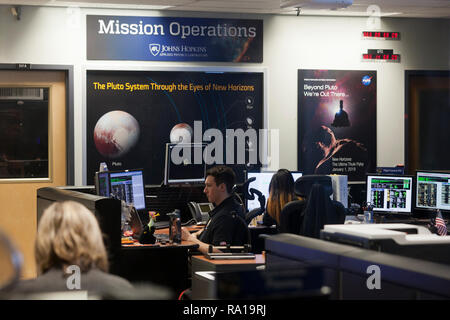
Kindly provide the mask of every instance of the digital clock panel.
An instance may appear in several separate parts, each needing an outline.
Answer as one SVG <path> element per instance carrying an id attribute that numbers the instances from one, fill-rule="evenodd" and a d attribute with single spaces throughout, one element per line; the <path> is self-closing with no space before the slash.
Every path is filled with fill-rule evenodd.
<path id="1" fill-rule="evenodd" d="M 394 54 L 394 51 L 390 49 L 368 49 L 367 53 L 363 53 L 363 60 L 380 60 L 385 61 L 400 62 L 400 55 L 398 54 Z"/>
<path id="2" fill-rule="evenodd" d="M 391 61 L 400 62 L 400 55 L 398 54 L 370 54 L 366 53 L 368 54 L 363 54 L 363 59 L 366 60 L 380 60 Z"/>
<path id="3" fill-rule="evenodd" d="M 400 33 L 398 32 L 391 32 L 373 31 L 363 31 L 363 37 L 373 39 L 380 39 L 395 40 L 399 40 L 400 38 Z"/>

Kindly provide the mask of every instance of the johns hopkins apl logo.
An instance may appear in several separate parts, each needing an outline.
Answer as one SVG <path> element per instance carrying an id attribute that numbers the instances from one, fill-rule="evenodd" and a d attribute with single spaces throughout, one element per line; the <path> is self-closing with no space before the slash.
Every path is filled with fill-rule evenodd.
<path id="1" fill-rule="evenodd" d="M 371 84 L 372 78 L 372 77 L 367 75 L 363 77 L 362 80 L 362 84 L 366 86 L 369 86 Z"/>
<path id="2" fill-rule="evenodd" d="M 149 44 L 149 49 L 151 53 L 153 56 L 157 56 L 160 52 L 160 48 L 161 48 L 160 44 Z"/>

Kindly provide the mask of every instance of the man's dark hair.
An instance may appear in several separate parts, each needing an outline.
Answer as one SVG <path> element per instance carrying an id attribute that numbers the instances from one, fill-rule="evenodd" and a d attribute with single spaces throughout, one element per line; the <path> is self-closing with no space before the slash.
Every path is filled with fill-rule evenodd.
<path id="1" fill-rule="evenodd" d="M 219 165 L 211 168 L 206 171 L 206 177 L 209 176 L 213 176 L 216 184 L 218 186 L 223 183 L 225 183 L 227 191 L 230 195 L 232 193 L 232 189 L 235 183 L 235 174 L 233 170 L 229 167 L 223 165 Z"/>

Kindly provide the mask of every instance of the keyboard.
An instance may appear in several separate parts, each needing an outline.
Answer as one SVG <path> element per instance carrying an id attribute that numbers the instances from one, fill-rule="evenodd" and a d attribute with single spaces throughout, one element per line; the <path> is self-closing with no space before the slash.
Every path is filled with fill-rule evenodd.
<path id="1" fill-rule="evenodd" d="M 167 234 L 157 234 L 155 233 L 154 235 L 158 242 L 168 242 L 169 240 L 169 235 Z"/>
<path id="2" fill-rule="evenodd" d="M 169 226 L 169 221 L 158 221 L 156 222 L 155 223 L 155 229 L 161 229 L 168 228 Z"/>

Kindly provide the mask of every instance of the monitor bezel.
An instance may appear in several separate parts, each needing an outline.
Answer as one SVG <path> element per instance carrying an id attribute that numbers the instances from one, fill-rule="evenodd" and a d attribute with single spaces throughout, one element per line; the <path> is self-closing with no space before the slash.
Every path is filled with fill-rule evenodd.
<path id="1" fill-rule="evenodd" d="M 414 199 L 415 201 L 415 205 L 414 209 L 417 211 L 424 212 L 433 212 L 437 210 L 438 210 L 438 208 L 434 208 L 418 207 L 417 204 L 417 200 L 418 180 L 417 182 L 418 177 L 418 173 L 424 173 L 445 174 L 449 174 L 450 176 L 450 170 L 423 170 L 417 169 L 415 172 L 415 176 L 414 176 L 416 188 L 415 191 L 415 195 Z M 446 213 L 450 213 L 450 209 L 439 209 L 441 212 Z"/>
<path id="2" fill-rule="evenodd" d="M 201 143 L 197 143 L 166 143 L 165 152 L 164 176 L 163 184 L 166 185 L 194 184 L 196 185 L 203 184 L 206 178 L 207 165 L 203 158 L 203 178 L 187 179 L 170 179 L 170 164 L 169 166 L 170 157 L 169 152 L 170 146 L 174 146 L 178 145 L 183 146 L 183 145 L 198 146 L 202 145 L 202 159 L 203 157 L 204 148 L 206 148 L 207 144 L 203 142 Z"/>
<path id="3" fill-rule="evenodd" d="M 369 177 L 376 177 L 407 178 L 411 178 L 411 203 L 409 212 L 399 211 L 394 211 L 380 210 L 380 208 L 373 208 L 374 213 L 379 215 L 392 216 L 413 216 L 414 212 L 415 204 L 415 190 L 414 175 L 400 175 L 386 174 L 370 173 L 366 173 L 366 196 L 365 203 L 367 204 L 368 197 L 369 193 L 368 191 L 369 183 Z"/>

